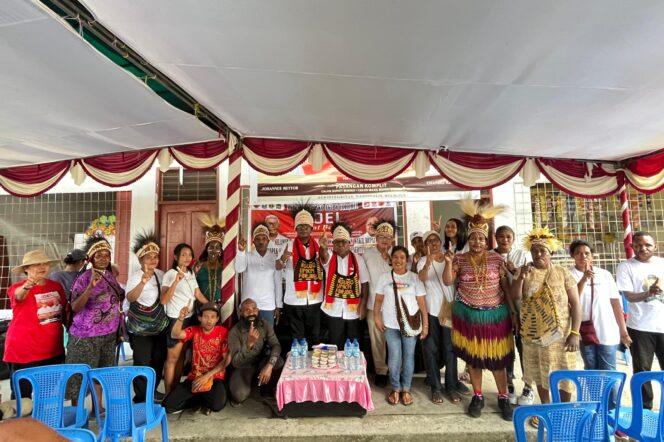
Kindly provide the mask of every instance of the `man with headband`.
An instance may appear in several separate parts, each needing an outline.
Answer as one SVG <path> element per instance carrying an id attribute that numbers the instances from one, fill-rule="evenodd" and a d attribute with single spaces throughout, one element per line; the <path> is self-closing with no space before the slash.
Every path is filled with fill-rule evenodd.
<path id="1" fill-rule="evenodd" d="M 345 222 L 339 221 L 332 225 L 333 252 L 329 258 L 324 264 L 326 272 L 325 297 L 322 310 L 328 316 L 329 336 L 330 343 L 335 344 L 340 350 L 347 339 L 360 339 L 360 329 L 359 320 L 366 316 L 366 302 L 360 302 L 367 297 L 368 290 L 369 274 L 363 259 L 357 256 L 351 251 L 350 241 L 352 229 Z"/>
<path id="2" fill-rule="evenodd" d="M 285 289 L 284 304 L 289 321 L 292 338 L 296 339 L 306 338 L 309 345 L 315 345 L 319 343 L 320 329 L 320 304 L 323 299 L 323 268 L 320 258 L 327 262 L 327 245 L 321 246 L 311 235 L 314 225 L 314 217 L 317 209 L 311 204 L 305 203 L 291 206 L 290 210 L 293 217 L 297 235 L 295 239 L 290 242 L 277 262 L 277 269 L 284 268 Z"/>
<path id="3" fill-rule="evenodd" d="M 387 386 L 388 377 L 387 379 L 388 367 L 386 361 L 386 353 L 387 355 L 385 335 L 375 326 L 373 309 L 376 291 L 376 286 L 381 276 L 385 273 L 391 271 L 390 251 L 394 243 L 395 231 L 395 226 L 394 221 L 386 219 L 379 219 L 374 226 L 376 233 L 376 247 L 367 249 L 363 256 L 369 275 L 369 295 L 366 299 L 367 305 L 367 323 L 371 342 L 372 352 L 376 376 L 374 381 L 377 387 L 383 387 Z"/>
<path id="4" fill-rule="evenodd" d="M 242 300 L 253 299 L 256 303 L 259 310 L 259 317 L 267 322 L 273 328 L 275 320 L 279 320 L 280 310 L 283 306 L 281 272 L 276 270 L 276 264 L 277 256 L 268 250 L 269 238 L 269 229 L 265 223 L 258 223 L 253 230 L 253 239 L 254 249 L 246 252 L 246 241 L 240 237 L 238 244 L 238 250 L 235 261 L 235 269 L 238 274 L 243 274 Z"/>

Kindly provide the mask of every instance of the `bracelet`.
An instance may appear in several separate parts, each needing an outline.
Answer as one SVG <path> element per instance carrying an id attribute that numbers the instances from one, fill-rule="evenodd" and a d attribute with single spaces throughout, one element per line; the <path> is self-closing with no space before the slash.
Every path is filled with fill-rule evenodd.
<path id="1" fill-rule="evenodd" d="M 574 334 L 575 335 L 580 336 L 580 332 L 579 332 L 575 330 L 571 329 L 570 332 L 570 334 Z"/>

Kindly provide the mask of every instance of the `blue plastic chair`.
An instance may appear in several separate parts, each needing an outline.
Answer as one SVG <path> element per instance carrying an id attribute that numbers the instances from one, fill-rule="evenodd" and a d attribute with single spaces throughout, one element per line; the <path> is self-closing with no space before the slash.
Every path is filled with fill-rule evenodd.
<path id="1" fill-rule="evenodd" d="M 583 440 L 583 434 L 588 432 L 592 426 L 599 407 L 599 402 L 578 402 L 574 403 L 564 403 L 537 405 L 521 406 L 514 410 L 513 419 L 517 442 L 527 442 L 526 432 L 524 427 L 528 418 L 535 417 L 539 418 L 537 441 L 560 442 L 575 442 Z"/>
<path id="2" fill-rule="evenodd" d="M 625 365 L 630 366 L 631 364 L 631 357 L 630 352 L 628 347 L 624 347 L 624 351 L 617 351 L 617 353 L 622 354 L 622 357 Z M 628 308 L 629 304 L 623 292 L 620 292 L 622 301 L 623 311 L 626 316 L 628 313 Z M 626 323 L 626 318 L 625 321 Z"/>
<path id="3" fill-rule="evenodd" d="M 576 385 L 576 401 L 580 402 L 597 401 L 600 405 L 592 434 L 585 440 L 600 441 L 611 441 L 615 431 L 615 418 L 610 416 L 609 404 L 611 391 L 616 385 L 616 413 L 619 409 L 622 392 L 626 379 L 626 374 L 622 372 L 598 370 L 560 370 L 550 373 L 549 378 L 550 389 L 553 403 L 561 403 L 560 393 L 558 387 L 560 381 L 569 380 Z"/>
<path id="4" fill-rule="evenodd" d="M 21 403 L 21 397 L 19 385 L 21 380 L 27 380 L 33 385 L 33 406 L 32 417 L 50 427 L 55 428 L 87 427 L 89 411 L 84 407 L 84 402 L 88 389 L 88 379 L 87 374 L 91 368 L 85 364 L 61 364 L 57 365 L 42 366 L 17 370 L 12 377 L 12 382 L 17 399 L 17 416 L 22 416 Z M 69 379 L 76 374 L 81 375 L 82 379 L 77 406 L 64 406 L 66 388 Z"/>
<path id="5" fill-rule="evenodd" d="M 618 429 L 632 438 L 643 442 L 664 441 L 664 433 L 662 427 L 664 423 L 664 398 L 660 399 L 659 413 L 643 408 L 642 385 L 647 382 L 652 381 L 660 383 L 664 392 L 664 372 L 660 371 L 652 371 L 650 372 L 640 372 L 633 375 L 631 379 L 630 386 L 633 408 L 623 407 L 618 414 Z"/>
<path id="6" fill-rule="evenodd" d="M 69 428 L 65 429 L 56 429 L 57 432 L 62 436 L 73 442 L 96 442 L 96 435 L 91 431 L 86 429 L 76 428 Z"/>
<path id="7" fill-rule="evenodd" d="M 168 423 L 165 409 L 160 405 L 154 403 L 155 372 L 151 367 L 137 366 L 127 366 L 125 367 L 112 367 L 89 370 L 89 382 L 97 381 L 102 387 L 102 395 L 106 408 L 105 417 L 100 417 L 98 405 L 99 401 L 96 390 L 92 389 L 97 421 L 100 429 L 98 441 L 104 441 L 108 438 L 114 441 L 118 441 L 122 438 L 131 437 L 134 442 L 144 442 L 146 432 L 161 424 L 162 438 L 164 442 L 168 441 Z M 132 384 L 134 379 L 141 376 L 147 379 L 146 402 L 136 404 L 132 403 Z"/>

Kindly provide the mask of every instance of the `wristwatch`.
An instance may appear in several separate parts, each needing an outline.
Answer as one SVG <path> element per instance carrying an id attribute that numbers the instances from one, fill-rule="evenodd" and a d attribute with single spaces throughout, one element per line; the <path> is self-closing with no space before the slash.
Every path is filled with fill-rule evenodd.
<path id="1" fill-rule="evenodd" d="M 270 365 L 275 366 L 277 359 L 277 357 L 276 356 L 272 356 L 272 358 L 271 356 L 268 362 Z"/>

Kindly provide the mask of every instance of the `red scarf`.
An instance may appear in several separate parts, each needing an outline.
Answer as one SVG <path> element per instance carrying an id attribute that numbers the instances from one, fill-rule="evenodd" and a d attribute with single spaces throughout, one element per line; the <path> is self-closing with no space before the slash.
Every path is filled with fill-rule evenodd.
<path id="1" fill-rule="evenodd" d="M 300 299 L 307 298 L 308 293 L 312 300 L 316 299 L 322 287 L 323 273 L 323 268 L 318 259 L 319 246 L 315 239 L 310 238 L 308 247 L 311 258 L 306 260 L 307 254 L 303 243 L 299 238 L 295 238 L 293 245 L 294 284 L 296 297 Z"/>
<path id="2" fill-rule="evenodd" d="M 328 270 L 325 298 L 325 308 L 330 308 L 335 299 L 345 299 L 350 311 L 356 311 L 360 301 L 360 286 L 359 275 L 357 271 L 357 259 L 353 253 L 349 252 L 348 266 L 346 276 L 342 275 L 337 272 L 338 258 L 336 254 L 332 256 Z"/>

